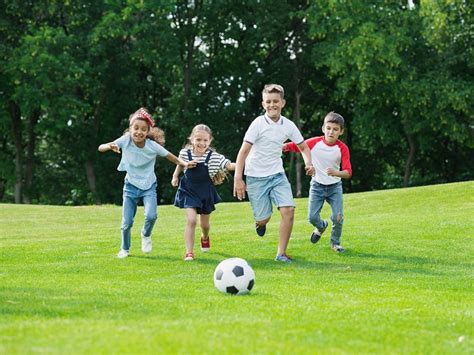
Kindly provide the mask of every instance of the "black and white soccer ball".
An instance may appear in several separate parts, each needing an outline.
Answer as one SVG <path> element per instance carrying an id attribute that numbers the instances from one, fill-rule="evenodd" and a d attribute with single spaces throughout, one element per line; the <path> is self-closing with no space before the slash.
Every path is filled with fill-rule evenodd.
<path id="1" fill-rule="evenodd" d="M 247 294 L 253 288 L 255 280 L 255 274 L 253 270 L 246 260 L 237 257 L 226 259 L 219 263 L 214 272 L 214 285 L 221 292 L 230 294 L 239 295 Z"/>

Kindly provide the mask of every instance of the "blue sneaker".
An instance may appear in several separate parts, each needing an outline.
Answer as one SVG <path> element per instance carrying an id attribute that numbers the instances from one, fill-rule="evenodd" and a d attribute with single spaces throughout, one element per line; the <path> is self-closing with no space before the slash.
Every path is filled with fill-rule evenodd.
<path id="1" fill-rule="evenodd" d="M 325 225 L 324 228 L 321 229 L 315 228 L 311 235 L 310 239 L 313 244 L 317 243 L 320 239 L 322 235 L 326 229 L 328 225 L 328 221 L 324 221 Z"/>
<path id="2" fill-rule="evenodd" d="M 275 257 L 275 261 L 278 261 L 288 263 L 292 263 L 293 261 L 293 259 L 289 256 L 285 254 L 280 254 L 282 255 L 278 255 Z"/>
<path id="3" fill-rule="evenodd" d="M 266 229 L 266 225 L 261 226 L 260 227 L 258 223 L 256 223 L 256 232 L 258 236 L 263 237 L 265 235 Z"/>

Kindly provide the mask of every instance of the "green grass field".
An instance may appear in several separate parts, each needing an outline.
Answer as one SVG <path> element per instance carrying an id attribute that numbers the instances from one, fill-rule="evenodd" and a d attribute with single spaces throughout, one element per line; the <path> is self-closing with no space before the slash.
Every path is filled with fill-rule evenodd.
<path id="1" fill-rule="evenodd" d="M 296 260 L 290 265 L 274 262 L 279 217 L 275 214 L 263 239 L 255 235 L 249 203 L 222 203 L 211 217 L 213 246 L 210 253 L 202 254 L 197 247 L 197 261 L 186 263 L 182 260 L 184 249 L 183 236 L 184 212 L 172 206 L 160 206 L 153 235 L 154 249 L 148 257 L 141 253 L 139 235 L 143 220 L 141 207 L 138 211 L 132 238 L 132 256 L 122 261 L 116 258 L 120 243 L 121 208 L 117 206 L 60 207 L 56 206 L 0 205 L 0 354 L 50 353 L 230 353 L 474 353 L 473 299 L 474 182 L 469 182 L 345 195 L 345 222 L 342 243 L 348 252 L 337 256 L 329 247 L 327 231 L 318 245 L 310 244 L 309 237 L 312 229 L 306 220 L 307 199 L 298 199 L 295 224 L 288 251 Z M 213 286 L 213 271 L 220 261 L 234 255 L 249 261 L 256 273 L 255 287 L 248 296 L 230 296 L 219 293 Z M 329 209 L 326 205 L 322 217 L 329 217 Z"/>

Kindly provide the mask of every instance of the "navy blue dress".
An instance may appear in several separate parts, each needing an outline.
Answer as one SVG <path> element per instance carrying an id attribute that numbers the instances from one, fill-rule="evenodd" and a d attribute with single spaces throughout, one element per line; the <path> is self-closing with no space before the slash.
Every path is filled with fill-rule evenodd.
<path id="1" fill-rule="evenodd" d="M 186 170 L 180 182 L 177 193 L 176 193 L 174 205 L 180 208 L 195 208 L 198 214 L 209 214 L 216 209 L 214 205 L 222 201 L 216 190 L 209 175 L 208 163 L 213 151 L 209 151 L 204 163 L 198 163 L 194 168 Z M 192 159 L 191 151 L 187 150 L 189 161 L 193 160 Z"/>

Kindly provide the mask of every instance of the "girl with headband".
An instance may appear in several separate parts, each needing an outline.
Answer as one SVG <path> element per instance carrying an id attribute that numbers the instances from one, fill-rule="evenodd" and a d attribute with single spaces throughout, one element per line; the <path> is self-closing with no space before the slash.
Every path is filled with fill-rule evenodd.
<path id="1" fill-rule="evenodd" d="M 123 201 L 121 231 L 121 248 L 117 256 L 121 259 L 128 257 L 130 253 L 131 241 L 131 231 L 139 200 L 143 199 L 144 211 L 144 225 L 141 231 L 142 243 L 142 252 L 150 253 L 152 249 L 151 233 L 157 218 L 157 196 L 156 192 L 157 180 L 154 169 L 157 156 L 165 158 L 177 165 L 187 169 L 195 167 L 196 163 L 192 161 L 186 162 L 178 158 L 153 140 L 152 129 L 155 123 L 146 108 L 141 108 L 129 116 L 129 131 L 112 142 L 101 144 L 98 149 L 101 153 L 111 150 L 117 153 L 123 153 L 117 170 L 126 172 L 123 190 Z"/>

